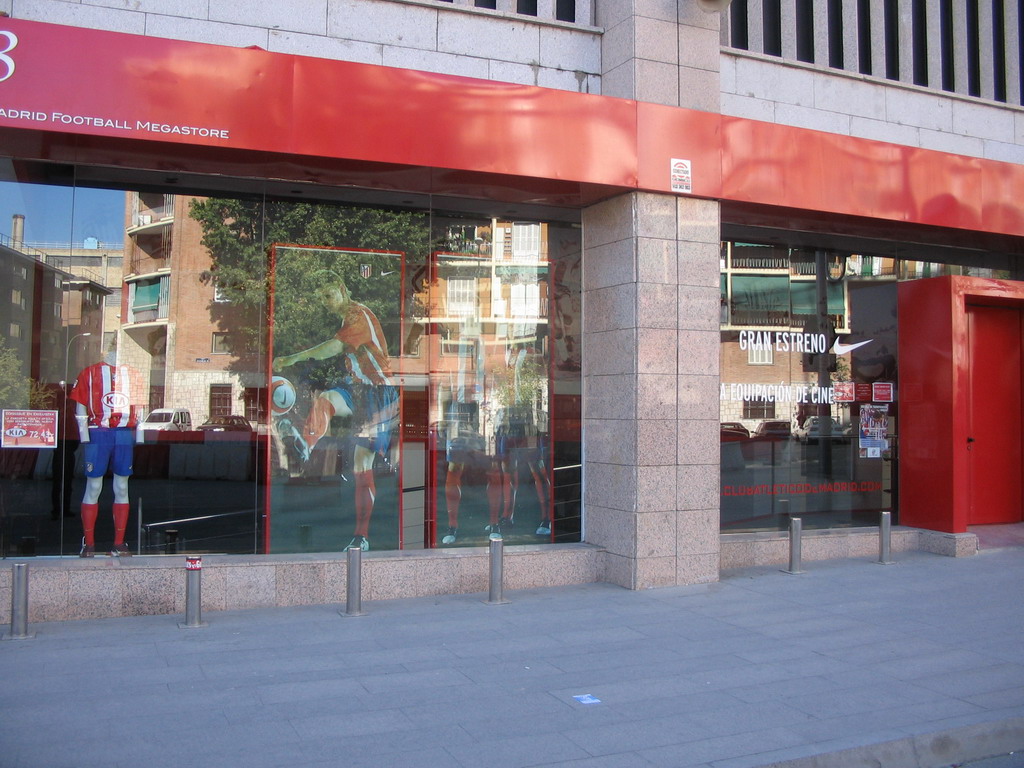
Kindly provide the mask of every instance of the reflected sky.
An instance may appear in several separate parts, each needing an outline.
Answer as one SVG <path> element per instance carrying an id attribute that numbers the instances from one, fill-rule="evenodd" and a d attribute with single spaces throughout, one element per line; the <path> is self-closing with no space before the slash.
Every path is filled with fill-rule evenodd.
<path id="1" fill-rule="evenodd" d="M 25 214 L 24 241 L 28 244 L 81 244 L 86 238 L 94 237 L 107 246 L 121 247 L 124 239 L 124 192 L 117 190 L 86 189 L 6 182 L 0 182 L 0 234 L 10 238 L 12 215 Z"/>

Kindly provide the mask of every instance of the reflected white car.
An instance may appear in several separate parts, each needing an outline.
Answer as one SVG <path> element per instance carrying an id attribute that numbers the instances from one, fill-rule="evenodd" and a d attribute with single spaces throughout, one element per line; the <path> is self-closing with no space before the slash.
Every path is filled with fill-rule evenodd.
<path id="1" fill-rule="evenodd" d="M 834 440 L 840 438 L 849 439 L 849 428 L 829 417 L 812 416 L 807 419 L 802 426 L 798 426 L 793 429 L 793 436 L 802 443 L 816 443 L 825 431 L 824 426 L 830 424 L 827 428 L 827 437 Z"/>
<path id="2" fill-rule="evenodd" d="M 158 408 L 149 413 L 139 427 L 145 431 L 188 431 L 192 429 L 191 416 L 189 410 L 174 408 Z"/>

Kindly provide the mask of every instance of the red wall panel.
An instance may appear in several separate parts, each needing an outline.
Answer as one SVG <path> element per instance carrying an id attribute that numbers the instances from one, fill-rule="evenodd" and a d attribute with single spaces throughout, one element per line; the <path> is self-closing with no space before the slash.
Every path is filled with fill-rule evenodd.
<path id="1" fill-rule="evenodd" d="M 898 286 L 900 412 L 899 435 L 900 477 L 899 522 L 904 525 L 951 532 L 965 531 L 965 523 L 957 520 L 957 512 L 963 505 L 956 500 L 957 482 L 956 454 L 953 450 L 955 436 L 963 427 L 954 423 L 954 401 L 960 385 L 955 378 L 957 368 L 953 359 L 953 329 L 955 310 L 950 277 L 901 282 Z"/>
<path id="2" fill-rule="evenodd" d="M 970 504 L 968 474 L 969 379 L 970 367 L 967 313 L 967 304 L 1024 307 L 1024 283 L 968 277 L 946 277 L 900 282 L 898 288 L 900 406 L 900 523 L 907 525 L 955 533 L 966 532 Z M 1017 439 L 1021 425 L 1007 425 Z"/>

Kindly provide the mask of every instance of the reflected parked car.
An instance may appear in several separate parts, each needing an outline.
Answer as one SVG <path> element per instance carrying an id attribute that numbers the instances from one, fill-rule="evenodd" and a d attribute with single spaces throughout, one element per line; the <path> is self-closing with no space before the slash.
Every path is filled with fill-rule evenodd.
<path id="1" fill-rule="evenodd" d="M 750 438 L 750 432 L 741 422 L 722 422 L 720 426 L 721 441 L 732 441 L 746 439 Z"/>
<path id="2" fill-rule="evenodd" d="M 788 439 L 792 433 L 790 421 L 778 420 L 767 420 L 759 423 L 755 429 L 753 436 L 757 438 L 782 439 Z"/>
<path id="3" fill-rule="evenodd" d="M 848 440 L 849 434 L 849 428 L 841 424 L 830 417 L 824 417 L 812 416 L 807 419 L 802 426 L 798 426 L 792 433 L 801 443 L 816 443 L 827 429 L 827 437 L 831 439 L 843 438 Z"/>
<path id="4" fill-rule="evenodd" d="M 146 416 L 140 426 L 143 431 L 190 431 L 193 427 L 189 410 L 178 408 L 157 408 Z"/>
<path id="5" fill-rule="evenodd" d="M 228 432 L 252 432 L 252 428 L 248 420 L 241 416 L 233 415 L 228 416 L 217 416 L 211 418 L 203 424 L 196 428 L 201 431 Z"/>

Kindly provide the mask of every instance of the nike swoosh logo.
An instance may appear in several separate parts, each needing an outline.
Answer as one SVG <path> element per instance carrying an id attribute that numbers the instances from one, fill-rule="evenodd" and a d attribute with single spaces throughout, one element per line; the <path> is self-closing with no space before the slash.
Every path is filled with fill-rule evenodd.
<path id="1" fill-rule="evenodd" d="M 833 347 L 831 351 L 833 354 L 840 355 L 851 352 L 856 349 L 871 343 L 873 339 L 868 340 L 852 344 L 844 344 L 837 338 L 834 343 Z"/>
<path id="2" fill-rule="evenodd" d="M 391 271 L 382 271 L 380 274 L 381 278 L 395 273 L 394 269 Z"/>

